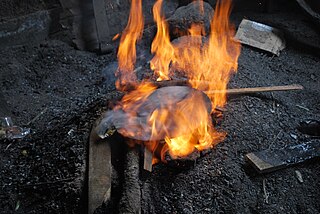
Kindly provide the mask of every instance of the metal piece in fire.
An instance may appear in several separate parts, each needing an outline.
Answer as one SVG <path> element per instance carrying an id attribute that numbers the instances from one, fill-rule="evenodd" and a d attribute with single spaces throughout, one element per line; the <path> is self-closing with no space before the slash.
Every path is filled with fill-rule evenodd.
<path id="1" fill-rule="evenodd" d="M 95 131 L 100 138 L 106 138 L 116 130 L 125 137 L 129 137 L 133 139 L 142 141 L 159 140 L 163 140 L 165 137 L 165 133 L 154 136 L 152 135 L 152 131 L 148 123 L 148 119 L 155 110 L 167 109 L 171 108 L 173 112 L 178 112 L 187 119 L 196 123 L 201 123 L 201 121 L 196 120 L 193 115 L 184 108 L 183 102 L 193 102 L 198 105 L 197 101 L 194 99 L 202 98 L 206 106 L 208 116 L 210 115 L 212 108 L 211 101 L 203 92 L 186 86 L 170 86 L 157 89 L 151 93 L 143 103 L 137 103 L 137 108 L 134 115 L 124 109 L 118 108 L 106 112 L 98 122 Z M 176 137 L 187 133 L 180 133 L 178 121 L 172 120 L 165 124 L 168 129 L 168 134 L 172 137 Z"/>

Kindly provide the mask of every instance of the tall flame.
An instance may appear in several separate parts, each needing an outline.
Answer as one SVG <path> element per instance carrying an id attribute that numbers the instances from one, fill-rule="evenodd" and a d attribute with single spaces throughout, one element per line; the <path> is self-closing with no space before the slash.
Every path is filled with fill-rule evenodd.
<path id="1" fill-rule="evenodd" d="M 238 58 L 240 54 L 240 43 L 233 38 L 235 34 L 235 27 L 229 23 L 229 18 L 231 11 L 231 0 L 225 0 L 223 1 L 217 1 L 217 4 L 214 16 L 211 23 L 211 33 L 209 37 L 209 42 L 205 57 L 202 59 L 207 61 L 202 68 L 203 73 L 200 76 L 199 74 L 195 76 L 196 80 L 200 80 L 203 75 L 205 80 L 213 82 L 210 86 L 209 90 L 226 90 L 230 77 L 232 73 L 237 71 L 238 65 Z M 213 107 L 225 105 L 226 101 L 226 93 L 216 94 L 210 96 L 213 103 Z M 193 87 L 198 87 L 195 83 Z"/>
<path id="2" fill-rule="evenodd" d="M 207 81 L 212 83 L 204 90 L 225 90 L 231 74 L 237 70 L 237 63 L 240 52 L 240 43 L 234 40 L 233 38 L 235 31 L 233 26 L 229 22 L 229 18 L 231 6 L 231 0 L 226 0 L 224 1 L 218 1 L 214 15 L 214 16 L 211 22 L 211 32 L 207 41 L 203 42 L 204 39 L 196 35 L 191 35 L 191 39 L 188 40 L 183 49 L 182 50 L 178 43 L 176 50 L 176 61 L 177 67 L 185 72 L 193 87 L 201 90 L 201 81 Z M 211 99 L 214 108 L 217 106 L 223 106 L 226 102 L 226 94 L 224 93 L 209 95 Z"/>
<path id="3" fill-rule="evenodd" d="M 174 54 L 174 50 L 170 42 L 169 32 L 168 28 L 168 24 L 166 23 L 165 19 L 161 14 L 161 10 L 163 2 L 163 0 L 157 0 L 153 8 L 153 11 L 154 19 L 157 24 L 157 33 L 153 41 L 151 48 L 151 52 L 155 54 L 154 58 L 152 59 L 150 63 L 151 69 L 155 71 L 155 72 L 158 77 L 158 81 L 171 79 L 169 77 L 169 66 L 168 66 L 173 59 Z"/>
<path id="4" fill-rule="evenodd" d="M 136 81 L 136 75 L 133 73 L 136 60 L 136 44 L 137 40 L 141 39 L 144 26 L 144 19 L 142 9 L 142 0 L 132 0 L 130 12 L 128 22 L 126 27 L 121 37 L 120 43 L 117 56 L 118 56 L 119 67 L 116 73 L 117 78 L 118 76 L 117 87 L 119 90 L 122 85 L 124 85 L 128 82 L 132 82 Z"/>
<path id="5" fill-rule="evenodd" d="M 150 63 L 151 67 L 158 79 L 158 81 L 170 79 L 170 74 L 177 72 L 181 72 L 189 81 L 193 88 L 203 91 L 217 90 L 225 91 L 231 74 L 237 71 L 237 63 L 240 52 L 240 43 L 233 38 L 235 31 L 234 26 L 229 23 L 229 17 L 231 10 L 231 0 L 218 0 L 211 24 L 211 31 L 208 38 L 204 37 L 204 30 L 202 25 L 192 25 L 189 31 L 189 36 L 181 37 L 173 45 L 170 41 L 168 25 L 161 11 L 163 0 L 157 0 L 153 8 L 153 13 L 157 26 L 157 33 L 152 43 L 151 50 L 154 56 Z M 192 96 L 187 99 L 178 103 L 171 103 L 166 100 L 167 106 L 156 109 L 150 114 L 147 122 L 152 131 L 152 137 L 150 140 L 148 148 L 155 149 L 157 142 L 152 142 L 151 139 L 157 139 L 153 136 L 162 136 L 165 134 L 166 149 L 162 149 L 162 153 L 168 151 L 172 157 L 179 157 L 188 155 L 196 149 L 201 150 L 209 148 L 222 140 L 225 134 L 216 131 L 212 125 L 212 121 L 207 111 L 205 101 L 199 97 Z M 120 79 L 121 82 L 132 80 L 132 72 L 136 58 L 135 53 L 135 44 L 137 39 L 140 38 L 143 26 L 141 6 L 141 0 L 132 0 L 132 5 L 128 25 L 121 39 L 118 56 L 119 60 L 119 69 L 128 73 Z M 155 91 L 155 87 L 141 85 L 137 90 L 126 95 L 122 101 L 122 108 L 125 112 L 128 108 L 134 114 L 138 99 L 146 100 L 151 93 Z M 225 105 L 226 101 L 226 93 L 218 93 L 216 94 L 208 94 L 212 104 L 212 110 L 216 107 Z M 170 127 L 166 127 L 173 120 L 175 124 L 179 124 L 179 136 L 171 136 L 169 131 Z M 199 0 L 200 5 L 199 10 L 203 12 L 203 1 Z M 169 99 L 169 97 L 158 98 L 161 99 Z M 130 133 L 129 136 L 133 136 L 136 133 Z M 202 86 L 204 81 L 206 86 Z M 140 105 L 144 103 L 139 101 Z M 132 18 L 134 13 L 135 19 Z"/>
<path id="6" fill-rule="evenodd" d="M 229 23 L 229 17 L 231 10 L 231 0 L 226 0 L 222 1 L 218 1 L 214 15 L 214 16 L 211 22 L 211 32 L 207 40 L 200 36 L 203 35 L 203 30 L 202 26 L 196 25 L 192 25 L 189 30 L 190 36 L 181 38 L 177 44 L 166 43 L 166 45 L 159 48 L 154 58 L 159 61 L 158 64 L 161 64 L 163 70 L 178 70 L 183 71 L 188 78 L 193 87 L 202 90 L 225 90 L 231 74 L 237 70 L 237 63 L 240 52 L 240 43 L 234 40 L 233 38 L 235 31 L 234 26 Z M 226 94 L 224 93 L 210 95 L 214 109 L 217 106 L 223 106 L 226 102 Z M 158 40 L 165 41 L 169 41 L 169 35 L 161 34 L 167 38 L 156 38 L 152 44 L 158 44 Z M 204 81 L 211 82 L 207 88 L 202 88 L 200 83 Z M 163 20 L 160 20 L 161 24 L 158 25 L 158 33 L 160 26 L 165 27 L 167 26 L 162 24 Z M 166 57 L 158 57 L 158 53 L 162 54 Z M 174 55 L 171 54 L 173 49 L 174 51 Z M 158 73 L 156 69 L 155 71 L 156 75 Z M 170 54 L 165 54 L 169 52 Z"/>

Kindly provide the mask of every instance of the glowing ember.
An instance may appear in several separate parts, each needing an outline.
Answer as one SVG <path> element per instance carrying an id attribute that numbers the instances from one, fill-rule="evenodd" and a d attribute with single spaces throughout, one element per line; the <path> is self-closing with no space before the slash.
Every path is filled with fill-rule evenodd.
<path id="1" fill-rule="evenodd" d="M 231 74 L 236 71 L 238 57 L 240 53 L 240 43 L 234 40 L 234 28 L 229 22 L 231 0 L 218 1 L 211 25 L 211 31 L 208 38 L 204 37 L 204 30 L 202 25 L 192 25 L 189 31 L 189 36 L 179 38 L 175 44 L 171 44 L 167 23 L 161 12 L 163 0 L 157 0 L 153 8 L 154 19 L 157 25 L 157 33 L 152 43 L 151 50 L 154 56 L 150 63 L 158 81 L 170 79 L 171 74 L 181 72 L 189 81 L 193 88 L 200 90 L 225 90 Z M 213 127 L 205 99 L 197 93 L 191 93 L 182 100 L 177 101 L 176 97 L 181 96 L 178 88 L 168 94 L 162 93 L 157 99 L 161 100 L 159 107 L 150 110 L 147 105 L 146 125 L 143 129 L 150 130 L 151 135 L 146 139 L 149 150 L 154 151 L 159 143 L 159 139 L 163 139 L 167 143 L 161 153 L 168 152 L 173 158 L 186 156 L 196 150 L 208 149 L 222 140 L 225 134 L 217 132 Z M 141 0 L 132 0 L 130 15 L 127 27 L 122 35 L 118 54 L 119 66 L 118 72 L 119 80 L 122 84 L 136 79 L 133 71 L 136 58 L 135 47 L 136 41 L 140 38 L 143 27 Z M 137 115 L 138 110 L 149 102 L 156 92 L 156 87 L 149 83 L 142 83 L 136 90 L 126 94 L 116 109 L 132 116 L 127 120 L 128 125 Z M 208 95 L 211 101 L 212 109 L 218 106 L 224 106 L 226 102 L 226 93 L 221 93 Z M 118 132 L 128 137 L 134 137 L 140 134 L 127 128 Z M 201 81 L 211 82 L 203 89 Z M 203 11 L 203 1 L 200 1 L 199 11 Z"/>

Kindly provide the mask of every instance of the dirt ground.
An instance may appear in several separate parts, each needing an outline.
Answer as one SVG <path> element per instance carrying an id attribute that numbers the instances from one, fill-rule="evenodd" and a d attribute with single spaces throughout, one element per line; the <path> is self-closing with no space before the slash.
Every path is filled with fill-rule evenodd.
<path id="1" fill-rule="evenodd" d="M 320 63 L 319 56 L 310 46 L 320 47 L 320 37 L 316 29 L 298 8 L 293 7 L 288 10 L 269 13 L 240 12 L 232 14 L 232 20 L 238 25 L 243 17 L 278 27 L 286 31 L 287 47 L 276 57 L 243 45 L 239 61 L 239 68 L 229 84 L 229 88 L 289 84 L 298 83 L 306 88 L 302 91 L 278 92 L 241 96 L 230 96 L 221 123 L 216 127 L 227 132 L 227 138 L 210 152 L 201 157 L 191 166 L 187 168 L 170 167 L 164 164 L 156 164 L 152 173 L 141 173 L 142 213 L 311 213 L 320 213 L 320 165 L 318 159 L 264 175 L 259 175 L 244 161 L 244 154 L 269 148 L 276 150 L 289 145 L 295 145 L 315 139 L 301 133 L 296 129 L 299 122 L 308 119 L 320 119 L 320 88 L 319 77 Z M 0 140 L 0 213 L 85 213 L 85 191 L 83 191 L 88 138 L 92 125 L 111 100 L 119 99 L 120 94 L 115 91 L 112 70 L 116 58 L 115 51 L 107 56 L 75 50 L 63 33 L 41 42 L 40 45 L 11 47 L 0 50 L 0 89 L 8 105 L 8 115 L 12 116 L 15 124 L 31 128 L 31 134 L 21 140 Z M 304 183 L 299 183 L 295 173 L 297 169 L 302 175 Z"/>

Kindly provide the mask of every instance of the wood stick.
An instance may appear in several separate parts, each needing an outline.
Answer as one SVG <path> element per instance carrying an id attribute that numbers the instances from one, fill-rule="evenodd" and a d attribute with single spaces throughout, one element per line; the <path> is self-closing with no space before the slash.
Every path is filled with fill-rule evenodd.
<path id="1" fill-rule="evenodd" d="M 150 83 L 154 85 L 154 86 L 158 88 L 170 86 L 191 86 L 188 80 L 167 80 L 163 81 L 145 81 L 145 83 Z M 126 91 L 127 92 L 137 89 L 137 86 L 143 83 L 144 82 L 128 82 L 126 83 L 120 87 L 122 91 Z M 203 82 L 203 84 L 207 86 L 210 83 L 208 82 Z"/>
<path id="2" fill-rule="evenodd" d="M 261 92 L 283 91 L 296 90 L 302 90 L 303 88 L 304 87 L 298 84 L 294 84 L 292 85 L 274 86 L 263 87 L 245 88 L 232 89 L 222 90 L 204 91 L 207 95 L 209 95 L 219 93 L 227 93 L 228 95 L 232 95 L 247 94 Z"/>
<path id="3" fill-rule="evenodd" d="M 145 146 L 144 149 L 144 169 L 150 172 L 152 171 L 152 163 L 153 155 Z"/>
<path id="4" fill-rule="evenodd" d="M 31 120 L 26 124 L 28 126 L 34 122 L 48 110 L 48 107 L 47 107 L 43 110 Z"/>
<path id="5" fill-rule="evenodd" d="M 291 84 L 293 85 L 274 86 L 260 87 L 248 88 L 228 89 L 224 90 L 220 90 L 204 91 L 207 95 L 218 93 L 226 93 L 229 95 L 247 94 L 251 93 L 264 92 L 281 91 L 298 90 L 302 90 L 304 86 L 297 84 Z M 187 80 L 167 80 L 165 81 L 151 81 L 149 82 L 157 87 L 157 88 L 171 86 L 191 86 L 191 83 Z M 124 91 L 131 91 L 136 89 L 139 84 L 141 84 L 141 82 L 129 82 L 124 85 L 122 89 Z M 214 83 L 206 81 L 194 81 L 192 82 L 197 82 L 199 84 L 200 88 L 208 88 L 209 85 Z"/>

